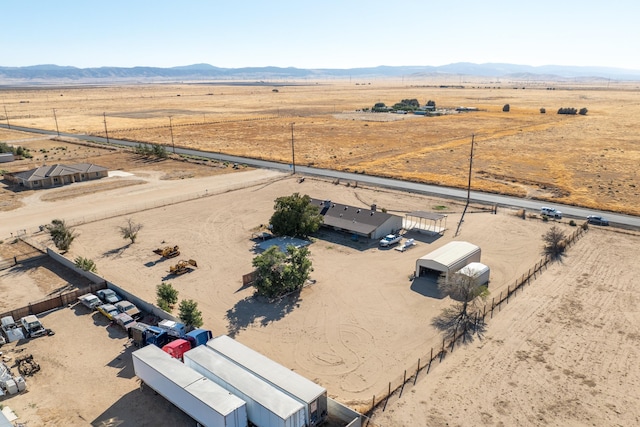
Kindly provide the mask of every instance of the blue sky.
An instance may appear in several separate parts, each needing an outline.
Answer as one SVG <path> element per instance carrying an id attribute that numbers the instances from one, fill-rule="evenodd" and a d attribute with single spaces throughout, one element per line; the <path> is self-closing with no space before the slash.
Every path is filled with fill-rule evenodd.
<path id="1" fill-rule="evenodd" d="M 348 68 L 384 65 L 442 65 L 458 62 L 488 63 L 493 62 L 532 65 L 566 65 L 614 67 L 640 70 L 640 2 L 633 0 L 594 1 L 590 0 L 523 1 L 513 0 L 411 0 L 397 1 L 325 0 L 321 1 L 257 0 L 200 1 L 86 0 L 3 0 L 0 4 L 0 66 L 20 66 L 51 64 L 81 67 L 120 66 L 151 66 L 166 67 L 204 63 L 227 68 L 272 66 L 307 68 Z"/>

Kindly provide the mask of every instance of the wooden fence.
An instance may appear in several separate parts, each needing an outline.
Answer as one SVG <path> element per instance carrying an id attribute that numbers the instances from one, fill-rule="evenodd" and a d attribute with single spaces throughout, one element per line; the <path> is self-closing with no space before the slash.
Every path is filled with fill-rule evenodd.
<path id="1" fill-rule="evenodd" d="M 0 318 L 7 316 L 12 316 L 16 320 L 28 315 L 36 315 L 76 302 L 78 297 L 86 293 L 93 293 L 98 290 L 106 288 L 106 282 L 101 283 L 94 283 L 81 289 L 59 293 L 37 301 L 30 303 L 26 306 L 14 309 L 4 313 L 0 314 Z"/>
<path id="2" fill-rule="evenodd" d="M 394 381 L 389 381 L 387 390 L 377 396 L 373 396 L 370 404 L 362 410 L 364 422 L 362 426 L 375 427 L 375 423 L 371 419 L 375 411 L 380 410 L 385 411 L 390 398 L 394 397 L 401 398 L 406 388 L 414 386 L 420 374 L 427 375 L 433 367 L 435 363 L 440 364 L 446 356 L 446 354 L 454 351 L 455 345 L 461 341 L 465 343 L 468 333 L 466 329 L 462 331 L 457 331 L 449 341 L 443 337 L 442 345 L 437 348 L 431 348 L 430 353 L 423 357 L 418 359 L 417 363 L 405 370 L 403 374 Z M 487 317 L 492 318 L 495 310 L 499 312 L 503 303 L 509 304 L 509 299 L 513 297 L 527 285 L 537 278 L 548 265 L 551 260 L 548 256 L 545 256 L 524 274 L 512 285 L 508 285 L 506 292 L 502 291 L 497 298 L 493 298 L 490 304 L 485 305 L 481 313 L 477 313 L 476 322 L 486 323 Z M 579 226 L 572 234 L 565 239 L 567 249 L 571 246 L 589 229 L 585 226 Z"/>

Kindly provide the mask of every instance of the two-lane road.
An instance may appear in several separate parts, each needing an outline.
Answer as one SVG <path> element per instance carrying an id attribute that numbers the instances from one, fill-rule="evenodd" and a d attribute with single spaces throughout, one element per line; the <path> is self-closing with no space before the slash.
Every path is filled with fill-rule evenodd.
<path id="1" fill-rule="evenodd" d="M 296 173 L 311 175 L 334 179 L 354 181 L 369 185 L 389 188 L 404 191 L 455 199 L 466 200 L 467 190 L 417 183 L 413 182 L 387 178 L 295 165 Z M 472 191 L 470 195 L 471 201 L 494 205 L 521 208 L 534 212 L 539 212 L 541 206 L 549 205 L 563 212 L 565 217 L 583 219 L 590 215 L 601 215 L 610 220 L 611 224 L 640 229 L 640 217 L 588 209 L 567 205 L 480 192 Z M 234 163 L 245 164 L 255 167 L 287 171 L 292 171 L 292 165 L 269 161 L 176 147 L 175 153 L 202 157 Z M 108 143 L 106 138 L 87 135 L 66 133 L 60 132 L 60 136 L 71 137 L 103 144 Z M 59 135 L 54 131 L 16 126 L 11 125 L 11 129 L 27 132 L 49 135 Z M 134 147 L 140 143 L 109 138 L 109 144 Z M 0 124 L 0 127 L 8 128 L 7 124 Z M 166 147 L 170 151 L 174 151 L 173 147 Z"/>

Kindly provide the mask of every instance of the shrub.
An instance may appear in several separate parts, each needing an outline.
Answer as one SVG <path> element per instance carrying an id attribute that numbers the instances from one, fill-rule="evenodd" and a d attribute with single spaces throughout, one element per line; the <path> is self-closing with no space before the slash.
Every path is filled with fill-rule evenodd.
<path id="1" fill-rule="evenodd" d="M 569 225 L 571 226 L 575 226 L 577 225 L 575 221 L 574 220 L 570 220 Z"/>
<path id="2" fill-rule="evenodd" d="M 510 106 L 509 104 L 505 104 L 503 107 L 502 111 L 505 112 L 509 112 L 510 110 Z"/>

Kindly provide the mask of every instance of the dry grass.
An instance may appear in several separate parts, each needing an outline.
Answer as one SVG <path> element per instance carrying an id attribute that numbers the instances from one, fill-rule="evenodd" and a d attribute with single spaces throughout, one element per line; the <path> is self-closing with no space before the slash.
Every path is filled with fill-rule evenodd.
<path id="1" fill-rule="evenodd" d="M 445 82 L 406 80 L 402 82 L 384 81 L 356 82 L 305 82 L 278 87 L 277 93 L 270 84 L 249 86 L 213 84 L 119 86 L 3 90 L 3 97 L 12 124 L 56 130 L 52 109 L 56 109 L 59 131 L 101 135 L 105 133 L 104 112 L 110 137 L 171 144 L 170 115 L 173 126 L 173 141 L 179 146 L 289 162 L 291 157 L 291 123 L 295 121 L 294 134 L 297 163 L 458 187 L 466 187 L 471 135 L 475 134 L 473 189 L 536 198 L 612 211 L 640 214 L 640 193 L 637 166 L 640 162 L 637 142 L 640 95 L 637 84 L 605 83 L 579 86 L 542 83 L 537 86 L 529 83 L 459 82 L 465 88 L 439 87 Z M 474 106 L 481 111 L 437 117 L 356 114 L 355 110 L 381 102 L 391 105 L 405 98 L 417 98 L 422 104 L 432 98 L 439 107 Z M 588 116 L 564 116 L 555 114 L 559 107 L 589 108 Z M 0 130 L 0 140 L 14 139 Z M 502 112 L 502 105 L 510 103 L 511 112 Z M 540 114 L 540 107 L 546 108 L 547 114 Z"/>

